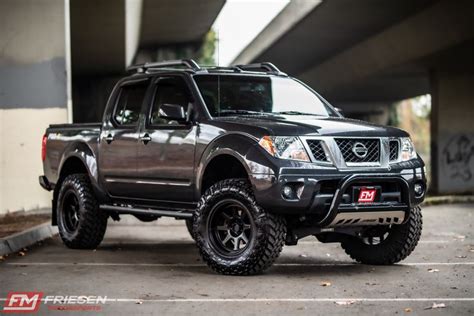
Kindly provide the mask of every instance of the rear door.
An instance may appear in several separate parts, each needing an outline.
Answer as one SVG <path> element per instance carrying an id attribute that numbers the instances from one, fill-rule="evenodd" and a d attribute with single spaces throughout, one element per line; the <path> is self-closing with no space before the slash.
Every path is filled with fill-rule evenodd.
<path id="1" fill-rule="evenodd" d="M 162 104 L 181 106 L 187 117 L 191 116 L 191 112 L 193 108 L 193 103 L 189 88 L 181 75 L 158 77 L 151 85 L 151 103 L 147 112 L 145 125 L 139 136 L 137 166 L 139 177 L 139 196 L 144 199 L 184 203 L 193 201 L 194 193 L 193 189 L 194 169 L 194 155 L 197 126 L 189 121 L 178 121 L 164 117 Z"/>
<path id="2" fill-rule="evenodd" d="M 104 123 L 100 138 L 99 163 L 102 182 L 107 192 L 111 195 L 117 197 L 134 197 L 133 189 L 137 175 L 137 150 L 139 131 L 139 124 L 146 93 L 149 86 L 149 79 L 135 80 L 123 83 L 115 93 L 115 98 L 112 109 L 104 119 Z"/>

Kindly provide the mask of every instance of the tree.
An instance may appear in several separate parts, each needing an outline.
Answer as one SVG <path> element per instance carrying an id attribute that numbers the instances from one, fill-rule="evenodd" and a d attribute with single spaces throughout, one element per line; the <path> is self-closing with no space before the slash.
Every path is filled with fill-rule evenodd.
<path id="1" fill-rule="evenodd" d="M 217 39 L 216 32 L 212 29 L 208 31 L 208 32 L 204 38 L 204 39 L 203 43 L 199 52 L 198 63 L 202 65 L 214 65 L 216 64 L 214 56 L 216 45 Z"/>

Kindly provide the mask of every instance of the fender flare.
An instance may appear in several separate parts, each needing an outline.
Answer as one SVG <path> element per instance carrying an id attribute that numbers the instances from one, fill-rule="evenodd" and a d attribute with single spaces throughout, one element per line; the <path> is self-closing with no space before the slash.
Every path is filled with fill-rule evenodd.
<path id="1" fill-rule="evenodd" d="M 72 158 L 76 158 L 80 160 L 86 169 L 94 191 L 98 199 L 102 200 L 107 198 L 107 194 L 101 187 L 99 184 L 99 178 L 97 162 L 97 157 L 91 147 L 87 144 L 83 142 L 73 142 L 66 147 L 60 160 L 58 171 L 58 183 L 61 179 L 61 174 L 63 170 L 65 164 Z"/>
<path id="2" fill-rule="evenodd" d="M 208 165 L 215 158 L 222 155 L 226 155 L 231 156 L 239 161 L 244 168 L 248 175 L 257 174 L 275 174 L 274 170 L 267 166 L 274 165 L 269 161 L 270 157 L 263 152 L 263 149 L 258 146 L 258 140 L 253 136 L 243 133 L 227 133 L 215 139 L 206 147 L 198 161 L 196 172 L 196 180 L 195 189 L 196 199 L 199 199 L 204 175 Z M 253 187 L 252 177 L 248 177 Z"/>
<path id="3" fill-rule="evenodd" d="M 92 150 L 86 143 L 82 142 L 75 142 L 70 144 L 65 148 L 59 164 L 59 172 L 58 176 L 60 176 L 67 161 L 71 158 L 78 158 L 82 162 L 86 169 L 91 180 L 92 181 L 97 181 L 98 177 L 96 158 Z"/>

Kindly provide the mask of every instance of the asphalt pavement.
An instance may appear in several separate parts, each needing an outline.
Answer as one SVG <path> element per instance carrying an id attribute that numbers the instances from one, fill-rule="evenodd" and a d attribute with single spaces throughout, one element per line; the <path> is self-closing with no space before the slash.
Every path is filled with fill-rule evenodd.
<path id="1" fill-rule="evenodd" d="M 23 256 L 13 254 L 0 263 L 0 306 L 4 305 L 9 292 L 42 292 L 44 296 L 95 296 L 106 297 L 106 302 L 94 305 L 101 313 L 119 315 L 155 314 L 260 315 L 319 315 L 402 314 L 417 315 L 474 315 L 474 204 L 431 206 L 423 209 L 424 227 L 421 241 L 411 256 L 399 264 L 391 266 L 368 266 L 354 263 L 337 244 L 321 244 L 313 236 L 301 240 L 297 246 L 286 246 L 274 266 L 261 275 L 246 277 L 224 276 L 215 274 L 203 264 L 183 222 L 172 219 L 162 219 L 152 223 L 143 223 L 131 218 L 109 225 L 105 239 L 97 250 L 72 250 L 65 247 L 57 236 L 29 249 Z M 65 314 L 68 310 L 52 311 L 51 306 L 42 302 L 39 313 Z M 93 312 L 69 311 L 74 315 Z M 66 301 L 57 301 L 57 305 Z"/>

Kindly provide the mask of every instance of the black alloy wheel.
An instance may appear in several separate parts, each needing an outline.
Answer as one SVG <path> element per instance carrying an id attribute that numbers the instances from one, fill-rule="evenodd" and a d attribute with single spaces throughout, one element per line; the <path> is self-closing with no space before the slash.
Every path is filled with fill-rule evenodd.
<path id="1" fill-rule="evenodd" d="M 255 224 L 247 208 L 239 201 L 233 199 L 221 200 L 212 209 L 207 222 L 207 234 L 210 243 L 214 250 L 224 256 L 230 258 L 237 257 L 249 247 L 255 233 Z"/>

